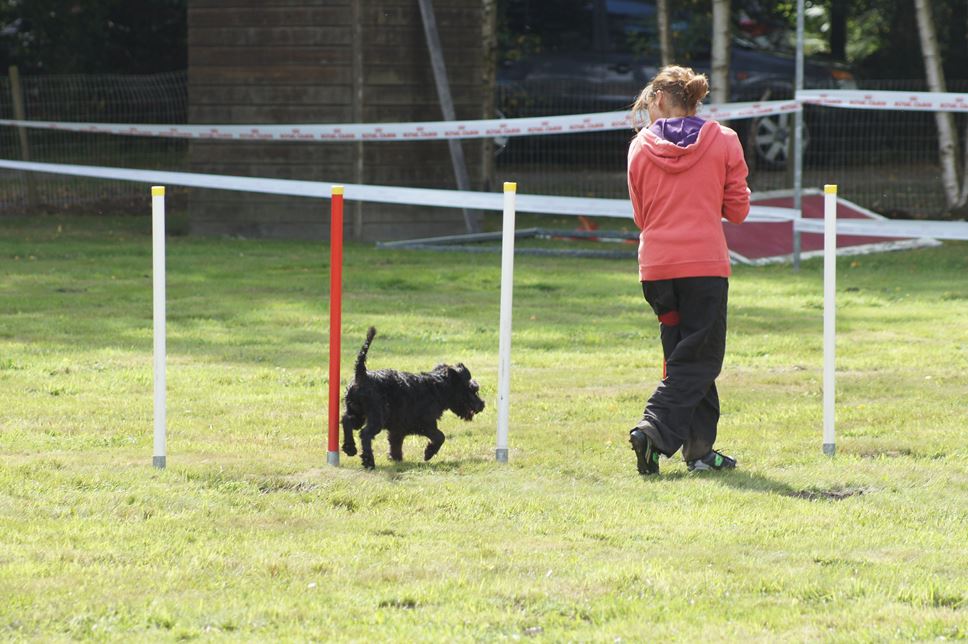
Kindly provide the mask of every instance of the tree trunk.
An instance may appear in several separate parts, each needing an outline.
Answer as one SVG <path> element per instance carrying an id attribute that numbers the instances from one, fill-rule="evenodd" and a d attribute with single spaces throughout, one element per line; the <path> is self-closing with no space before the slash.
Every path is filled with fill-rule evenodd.
<path id="1" fill-rule="evenodd" d="M 711 95 L 713 104 L 720 104 L 728 102 L 730 94 L 729 71 L 731 36 L 730 0 L 713 0 L 712 15 L 713 23 L 711 73 Z"/>
<path id="2" fill-rule="evenodd" d="M 831 0 L 829 42 L 831 55 L 835 60 L 842 61 L 846 61 L 847 21 L 849 0 Z"/>
<path id="3" fill-rule="evenodd" d="M 949 210 L 962 205 L 956 158 L 958 146 L 953 116 L 950 112 L 936 112 L 935 116 L 938 130 L 940 160 L 942 168 L 942 181 Z M 923 57 L 929 89 L 933 92 L 945 92 L 945 82 L 931 8 L 928 0 L 914 0 L 917 21 Z"/>
<path id="4" fill-rule="evenodd" d="M 481 36 L 483 41 L 484 63 L 481 81 L 484 89 L 480 119 L 494 119 L 496 110 L 496 73 L 498 61 L 497 26 L 497 0 L 482 0 L 482 27 Z M 492 138 L 484 138 L 481 145 L 482 189 L 489 192 L 494 182 L 494 144 Z"/>
<path id="5" fill-rule="evenodd" d="M 608 17 L 606 0 L 594 0 L 593 5 L 593 50 L 597 53 L 605 52 L 610 49 L 609 45 L 608 30 Z"/>
<path id="6" fill-rule="evenodd" d="M 660 41 L 661 63 L 663 67 L 672 64 L 674 56 L 670 35 L 669 18 L 669 11 L 668 0 L 657 0 L 657 18 Z"/>
<path id="7" fill-rule="evenodd" d="M 968 217 L 968 213 L 964 213 L 968 208 L 968 125 L 966 125 L 964 137 L 965 147 L 964 155 L 962 159 L 963 174 L 962 181 L 962 188 L 959 199 L 962 215 Z M 968 58 L 968 0 L 966 0 L 964 7 L 965 11 L 961 14 L 965 21 L 962 25 L 964 32 L 964 36 L 960 41 L 967 44 L 963 46 L 962 55 Z M 952 42 L 958 42 L 957 38 Z"/>

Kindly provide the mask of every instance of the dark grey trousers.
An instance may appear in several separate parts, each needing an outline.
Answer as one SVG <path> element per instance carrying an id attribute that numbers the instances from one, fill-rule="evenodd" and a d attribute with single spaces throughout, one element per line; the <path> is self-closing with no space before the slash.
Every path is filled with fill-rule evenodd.
<path id="1" fill-rule="evenodd" d="M 669 457 L 681 448 L 683 458 L 688 461 L 703 457 L 710 452 L 716 439 L 720 408 L 715 381 L 721 370 L 724 358 L 727 322 L 728 279 L 719 277 L 696 277 L 642 282 L 645 298 L 659 319 L 664 359 L 663 379 L 648 401 L 638 428 L 646 432 L 658 450 Z"/>

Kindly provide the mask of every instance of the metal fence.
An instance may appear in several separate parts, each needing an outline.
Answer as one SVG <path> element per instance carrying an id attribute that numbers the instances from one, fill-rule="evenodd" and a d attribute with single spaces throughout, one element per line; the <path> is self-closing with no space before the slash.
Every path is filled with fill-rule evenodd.
<path id="1" fill-rule="evenodd" d="M 20 82 L 25 114 L 26 119 L 69 122 L 162 123 L 185 123 L 187 119 L 187 72 L 154 75 L 59 75 L 22 77 Z M 27 150 L 23 148 L 17 128 L 0 127 L 0 149 L 4 158 L 22 159 L 28 156 L 31 161 L 139 168 L 183 169 L 186 165 L 188 142 L 184 140 L 65 132 L 35 129 L 26 130 Z M 127 182 L 81 179 L 38 173 L 0 172 L 0 211 L 22 212 L 28 209 L 110 208 L 129 201 L 145 198 L 143 187 Z M 0 118 L 15 119 L 12 80 L 8 77 L 0 77 Z"/>
<path id="2" fill-rule="evenodd" d="M 806 105 L 804 115 L 806 135 L 803 176 L 804 188 L 818 188 L 827 183 L 838 183 L 841 196 L 880 213 L 896 217 L 943 218 L 946 207 L 940 176 L 937 130 L 933 113 L 844 109 Z M 512 138 L 498 154 L 496 161 L 497 180 L 516 180 L 528 193 L 620 198 L 627 195 L 625 169 L 627 146 L 633 135 L 632 131 Z M 614 110 L 630 105 L 641 88 L 620 84 L 585 87 L 563 81 L 507 85 L 499 88 L 499 109 L 506 116 L 528 116 Z M 749 185 L 753 191 L 793 190 L 792 163 L 786 163 L 792 154 L 792 115 L 730 121 L 743 140 L 750 169 Z M 903 91 L 927 91 L 924 80 L 858 81 L 859 89 Z M 956 114 L 956 125 L 964 148 L 968 125 L 966 114 Z M 968 92 L 968 80 L 948 83 L 948 92 Z M 788 98 L 781 95 L 762 98 Z M 790 145 L 778 144 L 789 139 Z"/>
<path id="3" fill-rule="evenodd" d="M 839 109 L 807 105 L 804 110 L 807 135 L 803 182 L 805 188 L 838 183 L 841 195 L 875 211 L 895 217 L 942 217 L 945 207 L 939 167 L 936 125 L 932 113 Z M 625 162 L 632 131 L 513 137 L 496 154 L 490 185 L 501 185 L 502 180 L 517 181 L 523 193 L 618 198 L 626 195 Z M 22 78 L 26 119 L 92 122 L 187 123 L 188 103 L 186 72 L 144 76 L 45 76 Z M 29 159 L 36 161 L 123 167 L 186 170 L 189 144 L 186 140 L 29 130 Z M 53 175 L 0 172 L 0 212 L 22 212 L 29 208 L 105 208 L 144 198 L 142 186 L 122 182 L 75 179 Z M 498 87 L 498 109 L 506 116 L 566 114 L 619 109 L 630 104 L 639 88 L 624 85 L 587 87 L 572 83 L 546 83 Z M 792 115 L 730 122 L 743 138 L 751 171 L 749 182 L 754 191 L 792 189 L 793 179 L 788 147 L 779 144 L 791 131 Z M 16 128 L 0 127 L 0 157 L 18 159 L 24 154 Z M 858 82 L 862 89 L 925 91 L 923 80 Z M 0 118 L 14 118 L 10 79 L 0 77 Z M 964 150 L 968 114 L 955 115 Z M 968 92 L 968 81 L 949 82 L 949 91 Z M 28 204 L 28 182 L 32 182 L 33 204 Z"/>

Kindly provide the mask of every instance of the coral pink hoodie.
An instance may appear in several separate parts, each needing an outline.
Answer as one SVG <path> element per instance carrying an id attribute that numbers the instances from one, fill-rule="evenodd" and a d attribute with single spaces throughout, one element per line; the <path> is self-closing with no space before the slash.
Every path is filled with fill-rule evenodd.
<path id="1" fill-rule="evenodd" d="M 661 138 L 648 128 L 641 130 L 631 143 L 628 158 L 628 185 L 636 223 L 641 230 L 638 254 L 640 280 L 649 281 L 689 277 L 727 277 L 731 274 L 728 251 L 720 218 L 739 224 L 744 221 L 749 212 L 750 194 L 746 181 L 748 169 L 739 139 L 733 130 L 714 121 L 708 121 L 703 124 L 695 143 L 682 147 Z"/>

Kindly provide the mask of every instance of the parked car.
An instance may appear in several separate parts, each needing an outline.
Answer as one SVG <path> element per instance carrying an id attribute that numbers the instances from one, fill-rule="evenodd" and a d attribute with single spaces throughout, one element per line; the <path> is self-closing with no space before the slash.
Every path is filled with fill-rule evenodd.
<path id="1" fill-rule="evenodd" d="M 655 3 L 651 0 L 564 0 L 545 2 L 507 0 L 498 79 L 499 111 L 508 116 L 596 112 L 626 109 L 660 67 Z M 730 102 L 787 99 L 794 94 L 795 52 L 780 48 L 785 35 L 778 29 L 746 16 L 734 28 L 730 65 Z M 788 114 L 732 122 L 762 165 L 783 168 L 788 154 L 787 141 L 792 131 L 792 116 Z M 709 20 L 674 14 L 670 23 L 678 52 L 684 52 L 676 62 L 710 74 Z M 805 87 L 845 88 L 854 87 L 853 75 L 846 66 L 818 59 L 804 60 Z"/>

